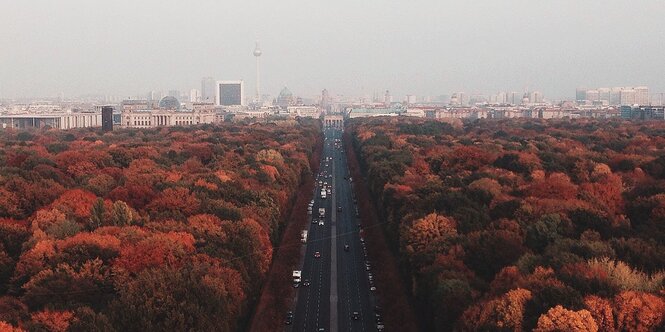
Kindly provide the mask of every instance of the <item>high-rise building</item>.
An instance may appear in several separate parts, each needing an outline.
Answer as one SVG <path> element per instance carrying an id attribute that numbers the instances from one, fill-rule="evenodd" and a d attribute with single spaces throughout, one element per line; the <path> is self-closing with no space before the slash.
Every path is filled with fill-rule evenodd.
<path id="1" fill-rule="evenodd" d="M 322 90 L 320 106 L 324 109 L 327 109 L 330 104 L 331 100 L 330 99 L 329 93 L 327 89 L 323 89 L 325 90 Z"/>
<path id="2" fill-rule="evenodd" d="M 236 81 L 218 81 L 217 84 L 216 93 L 215 104 L 219 106 L 245 106 L 244 81 L 240 80 Z"/>
<path id="3" fill-rule="evenodd" d="M 534 92 L 530 92 L 529 97 L 530 102 L 533 103 L 542 103 L 544 99 L 542 93 L 538 91 L 532 91 Z"/>
<path id="4" fill-rule="evenodd" d="M 190 92 L 190 102 L 194 103 L 201 102 L 201 94 L 200 90 L 196 89 L 191 89 Z"/>
<path id="5" fill-rule="evenodd" d="M 600 94 L 598 90 L 587 90 L 586 95 L 586 100 L 593 102 L 596 102 L 600 100 Z"/>
<path id="6" fill-rule="evenodd" d="M 211 77 L 204 77 L 201 82 L 201 101 L 204 102 L 211 103 L 215 102 L 216 94 L 216 81 Z"/>
<path id="7" fill-rule="evenodd" d="M 507 103 L 507 93 L 503 92 L 501 92 L 496 95 L 496 103 L 500 104 L 504 104 Z"/>
<path id="8" fill-rule="evenodd" d="M 622 89 L 620 95 L 620 104 L 623 105 L 627 105 L 631 106 L 637 103 L 636 94 L 636 90 L 634 89 Z"/>
<path id="9" fill-rule="evenodd" d="M 104 132 L 108 132 L 113 130 L 113 107 L 109 106 L 103 106 L 101 115 L 102 117 L 102 129 Z"/>
<path id="10" fill-rule="evenodd" d="M 517 105 L 522 102 L 522 95 L 517 92 L 510 92 L 508 95 L 508 103 L 513 105 Z"/>
<path id="11" fill-rule="evenodd" d="M 634 88 L 635 92 L 635 103 L 641 106 L 645 106 L 650 104 L 649 97 L 649 91 L 648 87 L 640 86 L 642 87 L 636 87 Z"/>
<path id="12" fill-rule="evenodd" d="M 598 90 L 599 98 L 599 102 L 602 104 L 609 104 L 611 97 L 611 89 L 609 88 L 599 88 Z"/>
<path id="13" fill-rule="evenodd" d="M 576 91 L 576 101 L 581 102 L 587 100 L 587 89 L 585 88 L 577 88 Z"/>
<path id="14" fill-rule="evenodd" d="M 620 105 L 621 103 L 621 92 L 623 88 L 617 87 L 610 89 L 610 97 L 609 104 L 612 105 Z"/>

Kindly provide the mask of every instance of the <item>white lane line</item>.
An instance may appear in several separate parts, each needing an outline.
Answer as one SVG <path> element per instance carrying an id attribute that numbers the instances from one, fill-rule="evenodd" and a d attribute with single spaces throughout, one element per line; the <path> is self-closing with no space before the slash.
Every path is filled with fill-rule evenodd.
<path id="1" fill-rule="evenodd" d="M 337 242 L 336 235 L 337 237 L 336 226 L 336 190 L 331 192 L 332 208 L 331 206 L 332 226 L 331 234 L 333 237 L 331 240 L 331 255 L 330 296 L 330 331 L 338 331 L 338 311 L 337 307 L 338 301 L 337 276 L 337 255 L 336 246 Z M 331 162 L 332 170 L 332 188 L 335 189 L 335 185 L 337 178 L 335 175 L 335 159 L 334 155 Z"/>

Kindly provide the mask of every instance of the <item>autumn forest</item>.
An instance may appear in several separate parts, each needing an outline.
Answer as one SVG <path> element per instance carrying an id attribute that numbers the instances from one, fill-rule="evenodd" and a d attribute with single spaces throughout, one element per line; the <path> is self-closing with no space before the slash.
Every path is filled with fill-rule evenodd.
<path id="1" fill-rule="evenodd" d="M 119 130 L 105 134 L 98 130 L 21 132 L 0 131 L 0 320 L 0 330 L 58 331 L 234 331 L 244 327 L 271 263 L 272 251 L 285 221 L 284 214 L 303 177 L 310 177 L 309 158 L 321 129 L 314 121 L 283 121 L 277 124 L 207 126 L 145 130 Z"/>
<path id="2" fill-rule="evenodd" d="M 382 226 L 407 282 L 425 331 L 661 331 L 665 329 L 665 128 L 661 123 L 578 120 L 545 122 L 516 120 L 446 123 L 415 119 L 382 118 L 352 122 L 347 128 L 381 217 Z"/>
<path id="3" fill-rule="evenodd" d="M 345 131 L 346 150 L 355 156 L 369 195 L 358 195 L 377 212 L 376 225 L 388 245 L 385 253 L 397 264 L 395 276 L 376 275 L 402 284 L 408 293 L 408 301 L 391 301 L 389 291 L 377 294 L 387 306 L 409 304 L 417 316 L 420 331 L 665 331 L 665 126 L 657 122 L 499 120 L 449 123 L 415 118 L 384 117 L 348 120 Z M 273 265 L 273 253 L 282 243 L 297 195 L 310 189 L 322 133 L 320 120 L 299 119 L 253 124 L 228 124 L 136 130 L 123 128 L 106 134 L 99 129 L 0 131 L 0 331 L 232 331 L 248 329 Z M 277 331 L 284 324 L 280 320 L 273 325 Z"/>

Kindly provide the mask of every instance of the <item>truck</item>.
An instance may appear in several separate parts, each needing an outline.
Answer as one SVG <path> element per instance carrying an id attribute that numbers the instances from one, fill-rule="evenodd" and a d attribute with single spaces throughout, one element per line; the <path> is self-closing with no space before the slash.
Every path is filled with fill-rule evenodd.
<path id="1" fill-rule="evenodd" d="M 320 193 L 321 198 L 324 199 L 327 197 L 327 194 L 325 189 L 322 189 Z"/>
<path id="2" fill-rule="evenodd" d="M 301 282 L 301 271 L 299 270 L 294 270 L 293 273 L 293 280 L 294 284 L 297 284 Z"/>
<path id="3" fill-rule="evenodd" d="M 307 241 L 308 232 L 307 230 L 303 230 L 301 233 L 301 241 L 302 243 L 306 243 Z"/>
<path id="4" fill-rule="evenodd" d="M 319 207 L 319 217 L 324 218 L 325 216 L 325 208 L 321 207 L 320 209 Z"/>

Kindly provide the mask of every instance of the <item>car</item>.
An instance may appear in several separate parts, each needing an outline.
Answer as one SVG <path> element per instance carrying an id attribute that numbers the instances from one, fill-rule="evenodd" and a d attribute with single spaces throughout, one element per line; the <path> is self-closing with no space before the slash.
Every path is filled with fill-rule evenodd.
<path id="1" fill-rule="evenodd" d="M 365 242 L 364 238 L 361 237 L 360 239 L 361 243 L 364 243 Z"/>
<path id="2" fill-rule="evenodd" d="M 312 219 L 312 223 L 315 224 L 318 222 L 317 219 Z"/>
<path id="3" fill-rule="evenodd" d="M 342 211 L 342 207 L 340 206 L 338 206 L 337 209 L 338 212 L 341 212 Z"/>
<path id="4" fill-rule="evenodd" d="M 322 326 L 320 329 L 319 327 L 317 331 L 320 332 L 324 332 L 325 330 Z"/>
<path id="5" fill-rule="evenodd" d="M 359 212 L 360 211 L 356 210 L 355 215 L 357 217 L 359 217 Z"/>
<path id="6" fill-rule="evenodd" d="M 383 324 L 378 324 L 377 327 L 377 331 L 379 332 L 384 331 L 384 327 L 385 328 Z"/>
<path id="7" fill-rule="evenodd" d="M 370 289 L 370 291 L 376 291 L 376 287 L 375 286 L 371 286 Z"/>
<path id="8" fill-rule="evenodd" d="M 321 257 L 321 253 L 318 251 L 317 250 L 314 254 L 315 259 L 316 258 L 320 258 Z"/>
<path id="9" fill-rule="evenodd" d="M 371 269 L 370 265 L 366 265 L 366 271 L 370 271 Z"/>
<path id="10" fill-rule="evenodd" d="M 308 287 L 306 286 L 310 286 L 310 281 L 308 279 L 304 279 L 303 284 L 303 286 Z"/>
<path id="11" fill-rule="evenodd" d="M 323 226 L 324 225 L 324 221 L 322 220 L 321 219 L 318 223 L 319 226 Z"/>
<path id="12" fill-rule="evenodd" d="M 359 312 L 357 311 L 353 311 L 352 315 L 352 319 L 355 320 L 359 320 L 360 316 Z"/>
<path id="13" fill-rule="evenodd" d="M 347 244 L 345 244 L 344 247 L 344 251 L 348 251 L 347 252 L 350 250 L 350 246 Z"/>
<path id="14" fill-rule="evenodd" d="M 300 283 L 298 282 L 294 282 L 293 285 L 294 288 L 298 288 L 300 285 Z"/>

